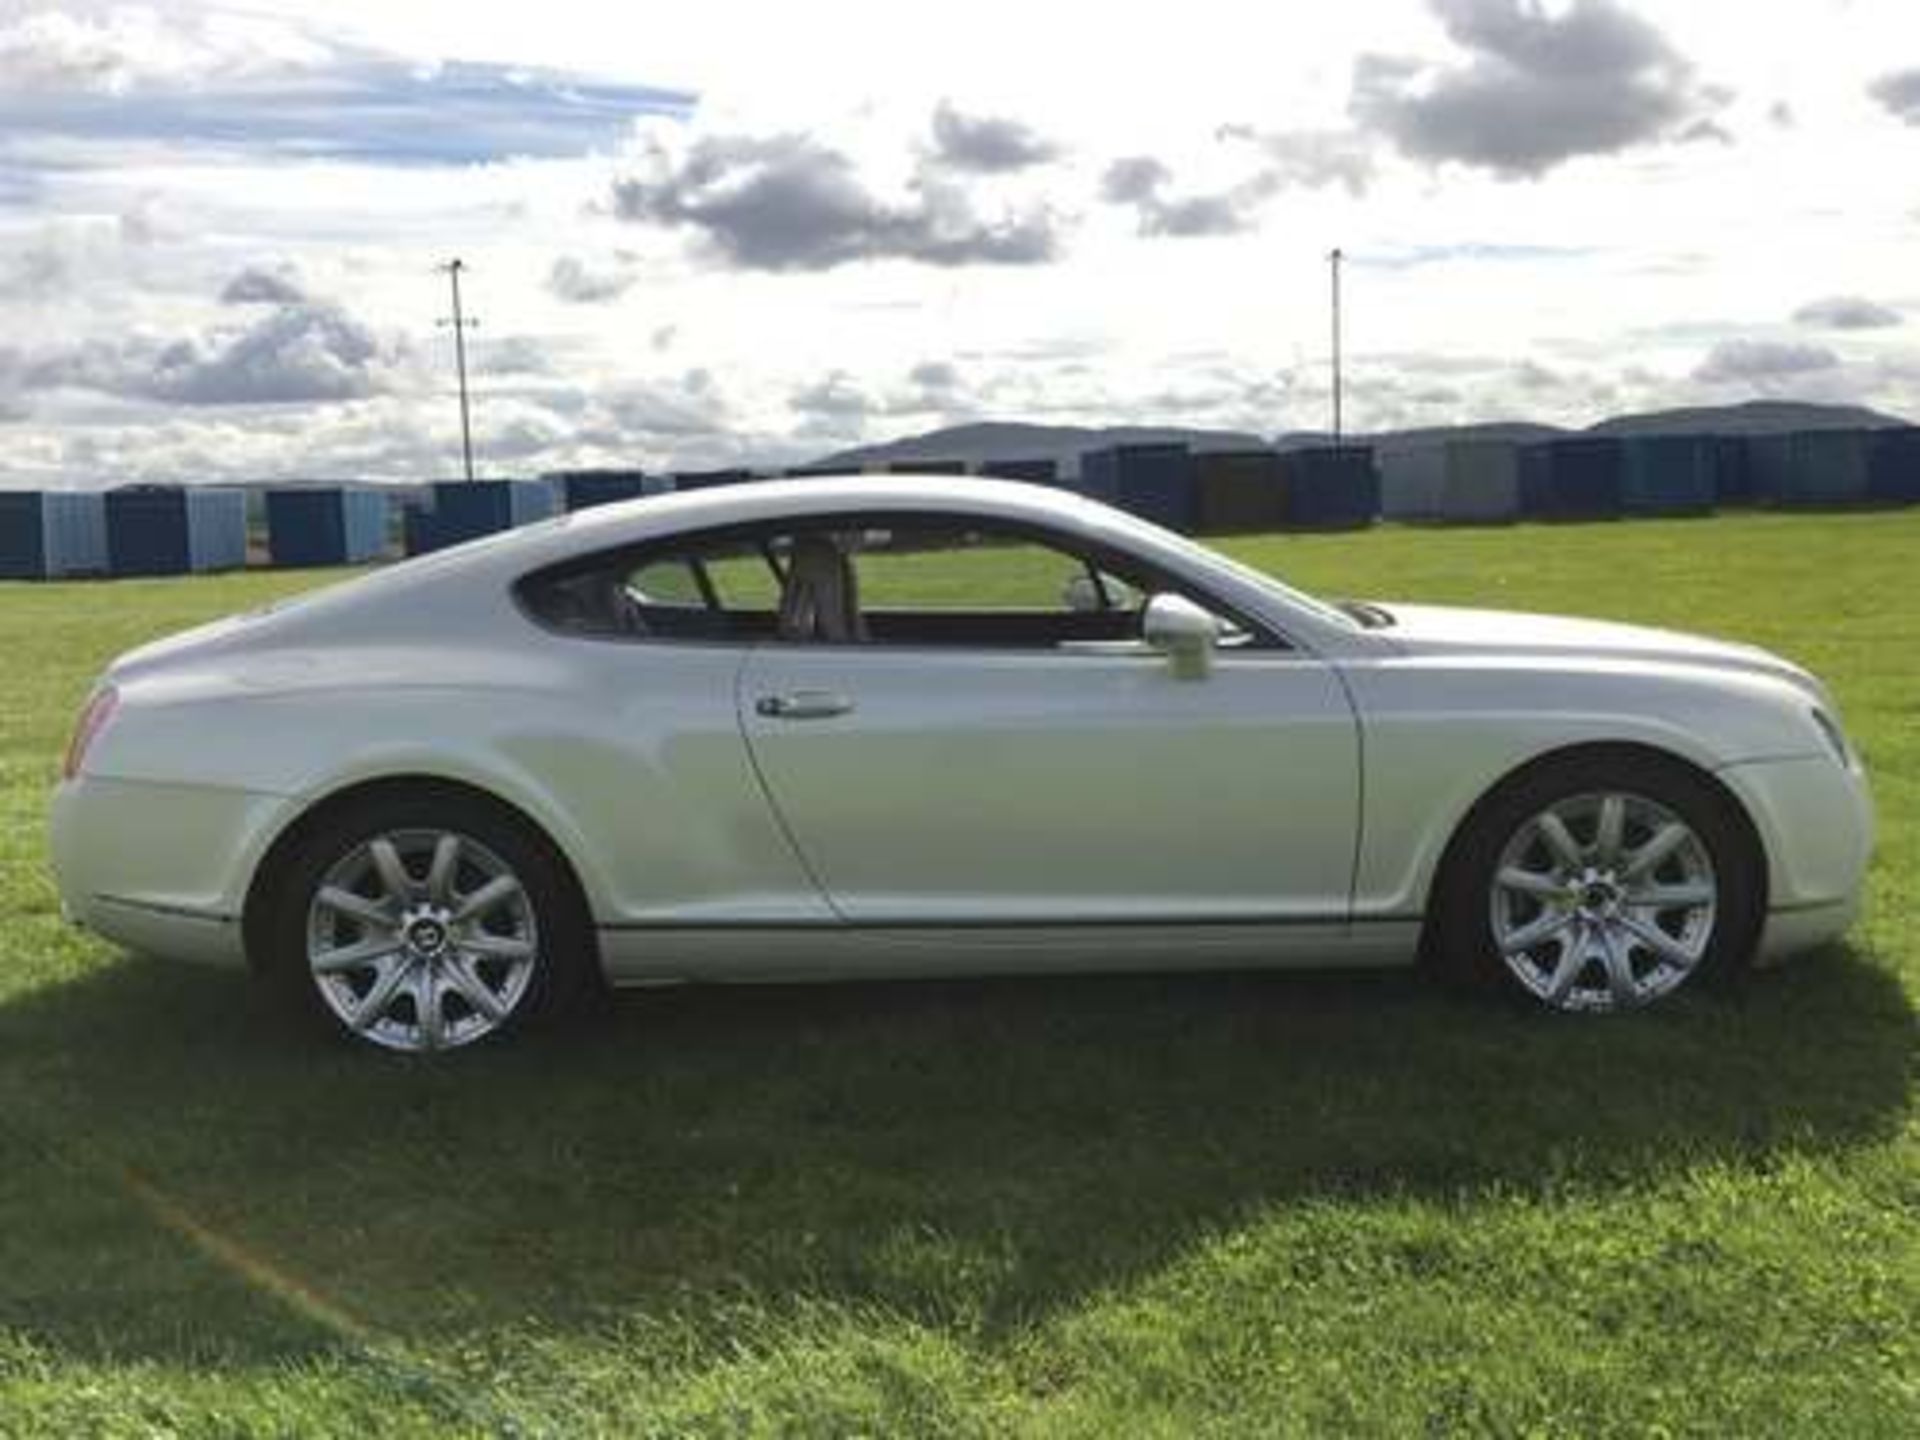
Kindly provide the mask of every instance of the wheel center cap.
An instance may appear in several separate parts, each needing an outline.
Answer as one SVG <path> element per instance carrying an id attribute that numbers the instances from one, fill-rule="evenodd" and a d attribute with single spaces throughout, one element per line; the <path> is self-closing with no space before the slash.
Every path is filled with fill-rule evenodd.
<path id="1" fill-rule="evenodd" d="M 415 953 L 429 958 L 439 955 L 446 947 L 448 940 L 447 928 L 443 922 L 431 916 L 422 916 L 409 923 L 405 932 L 406 943 Z"/>
<path id="2" fill-rule="evenodd" d="M 1575 888 L 1576 904 L 1582 913 L 1593 920 L 1611 917 L 1618 909 L 1623 893 L 1621 886 L 1611 873 L 1591 869 L 1578 877 Z"/>

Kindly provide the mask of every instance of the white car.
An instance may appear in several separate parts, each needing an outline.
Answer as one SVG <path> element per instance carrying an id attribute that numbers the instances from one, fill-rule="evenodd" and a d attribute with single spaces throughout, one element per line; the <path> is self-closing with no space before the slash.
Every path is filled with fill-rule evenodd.
<path id="1" fill-rule="evenodd" d="M 1806 671 L 1757 649 L 1616 624 L 1418 606 L 1321 603 L 1181 537 L 1056 489 L 972 479 L 847 477 L 759 483 L 607 506 L 466 545 L 144 647 L 114 662 L 82 714 L 52 808 L 52 854 L 69 916 L 127 948 L 277 974 L 351 1035 L 403 1052 L 454 1048 L 533 1019 L 595 984 L 1240 966 L 1394 966 L 1427 956 L 1446 972 L 1494 980 L 1554 1011 L 1620 1011 L 1664 997 L 1704 972 L 1782 956 L 1841 934 L 1853 917 L 1871 847 L 1871 802 L 1830 695 Z"/>

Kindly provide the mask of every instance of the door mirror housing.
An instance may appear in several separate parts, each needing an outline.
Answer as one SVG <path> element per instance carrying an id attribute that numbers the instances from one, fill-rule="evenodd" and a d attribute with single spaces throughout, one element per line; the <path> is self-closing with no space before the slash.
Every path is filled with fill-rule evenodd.
<path id="1" fill-rule="evenodd" d="M 1218 618 L 1179 594 L 1162 593 L 1154 595 L 1147 603 L 1142 614 L 1142 634 L 1147 644 L 1166 655 L 1176 676 L 1183 679 L 1202 679 L 1209 673 L 1220 628 Z"/>

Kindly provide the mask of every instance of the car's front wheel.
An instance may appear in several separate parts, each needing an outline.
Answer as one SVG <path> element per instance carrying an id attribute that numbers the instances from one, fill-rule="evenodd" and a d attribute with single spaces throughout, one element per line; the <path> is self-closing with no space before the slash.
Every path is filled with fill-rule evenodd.
<path id="1" fill-rule="evenodd" d="M 1595 754 L 1547 764 L 1495 792 L 1469 822 L 1440 882 L 1434 941 L 1454 974 L 1503 981 L 1511 991 L 1554 1010 L 1592 1013 L 1633 1009 L 1652 1004 L 1702 976 L 1731 969 L 1749 956 L 1762 914 L 1763 882 L 1757 848 L 1735 804 L 1704 778 L 1675 762 L 1637 755 Z"/>
<path id="2" fill-rule="evenodd" d="M 289 858 L 275 906 L 272 959 L 283 979 L 349 1036 L 389 1049 L 417 1054 L 458 1048 L 528 1024 L 572 994 L 586 962 L 586 926 L 565 870 L 542 840 L 494 808 L 461 794 L 381 796 L 317 825 Z"/>

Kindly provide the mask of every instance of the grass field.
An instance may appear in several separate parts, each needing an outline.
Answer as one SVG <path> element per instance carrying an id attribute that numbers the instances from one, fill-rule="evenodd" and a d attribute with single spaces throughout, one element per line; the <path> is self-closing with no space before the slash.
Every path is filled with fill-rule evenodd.
<path id="1" fill-rule="evenodd" d="M 1433 991 L 1414 977 L 1195 976 L 675 993 L 623 1000 L 595 1024 L 433 1066 L 319 1042 L 243 981 L 130 960 L 61 927 L 43 861 L 43 806 L 71 715 L 101 663 L 135 641 L 323 579 L 293 574 L 0 590 L 0 1435 L 305 1434 L 1641 1434 L 1920 1434 L 1920 1167 L 1912 1109 L 1920 940 L 1920 511 L 1556 528 L 1249 538 L 1227 548 L 1312 589 L 1577 612 L 1700 629 L 1772 646 L 1829 678 L 1872 768 L 1883 828 L 1867 915 L 1846 944 L 1727 995 L 1686 996 L 1666 1011 L 1607 1023 L 1554 1023 Z"/>

